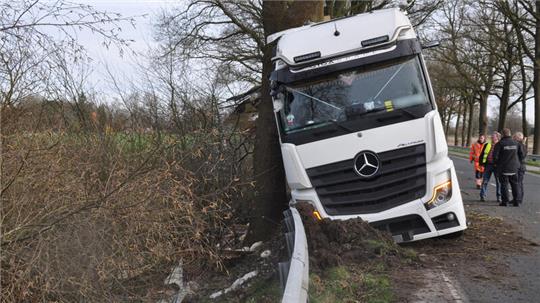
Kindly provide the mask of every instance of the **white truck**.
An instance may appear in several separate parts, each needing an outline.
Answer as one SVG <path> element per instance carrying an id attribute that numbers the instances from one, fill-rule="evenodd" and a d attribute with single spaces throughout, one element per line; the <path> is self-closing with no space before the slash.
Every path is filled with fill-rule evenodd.
<path id="1" fill-rule="evenodd" d="M 395 7 L 304 26 L 277 33 L 268 37 L 268 43 L 277 41 L 274 51 L 271 84 L 275 115 L 279 131 L 283 161 L 293 203 L 307 202 L 313 205 L 315 217 L 345 220 L 359 217 L 380 229 L 389 231 L 397 242 L 412 241 L 449 234 L 460 234 L 467 226 L 462 199 L 453 163 L 449 158 L 447 144 L 422 53 L 422 47 L 406 14 Z"/>

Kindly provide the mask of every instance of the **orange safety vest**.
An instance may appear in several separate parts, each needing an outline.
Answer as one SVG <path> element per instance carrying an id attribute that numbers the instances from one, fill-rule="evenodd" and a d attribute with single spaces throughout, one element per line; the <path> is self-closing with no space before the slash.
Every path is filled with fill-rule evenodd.
<path id="1" fill-rule="evenodd" d="M 483 144 L 477 142 L 471 145 L 470 156 L 470 161 L 474 161 L 475 170 L 478 171 L 482 172 L 484 171 L 484 167 L 479 164 L 480 159 L 480 155 L 483 147 L 485 143 Z"/>

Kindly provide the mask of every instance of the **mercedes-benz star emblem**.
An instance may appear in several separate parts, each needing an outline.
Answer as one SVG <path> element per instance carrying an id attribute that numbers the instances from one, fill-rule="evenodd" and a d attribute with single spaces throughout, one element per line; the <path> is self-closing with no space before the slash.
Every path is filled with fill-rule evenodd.
<path id="1" fill-rule="evenodd" d="M 355 157 L 354 162 L 354 169 L 357 174 L 362 177 L 366 178 L 374 176 L 378 172 L 380 168 L 380 161 L 377 155 L 373 152 L 365 151 L 360 153 Z"/>

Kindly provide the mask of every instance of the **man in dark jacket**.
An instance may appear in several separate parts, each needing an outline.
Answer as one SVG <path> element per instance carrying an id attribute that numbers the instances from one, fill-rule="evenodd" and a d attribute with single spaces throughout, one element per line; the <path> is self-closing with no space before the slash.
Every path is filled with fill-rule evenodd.
<path id="1" fill-rule="evenodd" d="M 521 162 L 521 165 L 519 170 L 518 171 L 518 179 L 520 190 L 520 195 L 519 200 L 521 204 L 523 201 L 523 196 L 524 192 L 523 185 L 523 181 L 526 169 L 525 158 L 527 157 L 527 153 L 526 140 L 524 137 L 523 133 L 519 132 L 515 132 L 513 136 L 513 139 L 520 144 L 522 149 L 524 158 Z"/>
<path id="2" fill-rule="evenodd" d="M 503 138 L 494 148 L 493 156 L 497 172 L 501 186 L 501 193 L 502 199 L 501 206 L 507 206 L 509 201 L 508 188 L 509 182 L 512 189 L 513 203 L 514 206 L 519 206 L 521 194 L 518 179 L 518 171 L 524 158 L 524 157 L 521 145 L 512 139 L 510 129 L 506 128 L 502 131 Z"/>

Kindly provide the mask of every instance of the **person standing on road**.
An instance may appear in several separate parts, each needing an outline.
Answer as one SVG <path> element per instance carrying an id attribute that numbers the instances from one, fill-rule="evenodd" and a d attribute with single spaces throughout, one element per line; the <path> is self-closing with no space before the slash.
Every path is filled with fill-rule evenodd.
<path id="1" fill-rule="evenodd" d="M 520 195 L 518 201 L 523 204 L 523 193 L 524 195 L 523 181 L 526 169 L 525 159 L 527 156 L 527 148 L 525 144 L 526 142 L 523 133 L 519 132 L 516 132 L 513 137 L 513 139 L 521 145 L 521 147 L 523 155 L 523 159 L 521 162 L 520 168 L 518 170 L 518 181 L 520 192 L 519 190 Z"/>
<path id="2" fill-rule="evenodd" d="M 483 178 L 480 193 L 480 200 L 485 201 L 487 194 L 487 190 L 492 173 L 495 180 L 496 186 L 496 190 L 497 202 L 501 202 L 501 194 L 499 181 L 495 169 L 495 163 L 493 159 L 493 154 L 494 146 L 499 142 L 500 138 L 500 133 L 495 131 L 491 136 L 491 143 L 485 143 L 480 154 L 480 165 L 484 166 Z"/>
<path id="3" fill-rule="evenodd" d="M 503 131 L 503 136 L 499 143 L 494 146 L 493 157 L 501 185 L 502 203 L 501 201 L 500 206 L 507 206 L 509 201 L 508 186 L 509 182 L 512 189 L 513 202 L 513 206 L 517 206 L 521 203 L 520 198 L 521 196 L 518 179 L 518 171 L 524 158 L 521 145 L 512 139 L 510 129 L 506 128 Z"/>
<path id="4" fill-rule="evenodd" d="M 479 190 L 481 188 L 483 177 L 484 167 L 480 165 L 480 155 L 485 143 L 486 139 L 485 135 L 481 134 L 476 142 L 471 145 L 470 153 L 470 157 L 469 158 L 471 163 L 475 162 L 474 163 L 475 175 L 476 181 L 476 186 Z"/>

